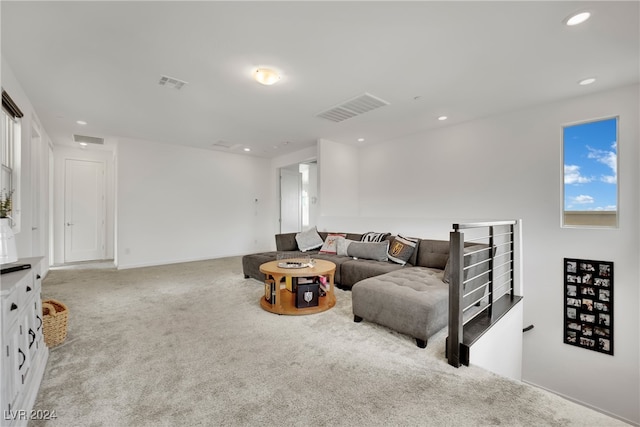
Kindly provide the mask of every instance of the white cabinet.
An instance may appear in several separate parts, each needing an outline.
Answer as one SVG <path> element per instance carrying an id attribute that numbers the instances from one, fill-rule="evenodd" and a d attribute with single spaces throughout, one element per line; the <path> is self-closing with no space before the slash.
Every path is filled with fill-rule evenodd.
<path id="1" fill-rule="evenodd" d="M 0 275 L 1 324 L 2 341 L 0 371 L 1 388 L 0 399 L 1 408 L 0 426 L 19 426 L 26 425 L 36 398 L 48 357 L 48 350 L 44 342 L 41 300 L 41 258 L 20 259 L 18 262 L 31 265 L 30 269 Z"/>

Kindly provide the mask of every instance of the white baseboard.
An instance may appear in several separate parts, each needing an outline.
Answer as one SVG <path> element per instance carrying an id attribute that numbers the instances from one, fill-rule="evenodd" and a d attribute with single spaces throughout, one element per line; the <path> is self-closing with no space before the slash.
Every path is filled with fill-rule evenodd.
<path id="1" fill-rule="evenodd" d="M 233 257 L 246 255 L 248 253 L 239 253 L 237 254 L 211 255 L 211 256 L 192 258 L 185 258 L 181 259 L 165 260 L 155 262 L 143 263 L 137 263 L 122 265 L 124 264 L 119 264 L 115 267 L 119 270 L 123 270 L 137 268 L 158 266 L 191 262 L 204 261 L 214 259 L 228 258 Z"/>
<path id="2" fill-rule="evenodd" d="M 559 392 L 552 390 L 529 381 L 523 380 L 522 382 L 533 386 L 549 392 L 559 396 L 567 400 L 571 401 L 580 405 L 594 410 L 601 413 L 629 424 L 630 425 L 638 427 L 640 424 L 605 410 L 571 397 Z"/>

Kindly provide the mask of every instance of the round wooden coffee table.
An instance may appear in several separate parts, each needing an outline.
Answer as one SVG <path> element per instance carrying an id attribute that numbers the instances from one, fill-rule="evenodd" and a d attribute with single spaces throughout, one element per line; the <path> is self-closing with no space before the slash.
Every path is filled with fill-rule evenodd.
<path id="1" fill-rule="evenodd" d="M 336 303 L 336 299 L 334 291 L 334 277 L 336 266 L 333 262 L 322 260 L 315 260 L 313 267 L 295 268 L 284 268 L 278 267 L 278 263 L 283 262 L 278 260 L 261 264 L 260 271 L 266 275 L 265 282 L 265 287 L 271 286 L 271 283 L 275 283 L 276 290 L 275 295 L 275 301 L 272 305 L 263 295 L 260 302 L 262 308 L 273 313 L 291 315 L 304 315 L 322 312 L 331 309 Z M 296 293 L 289 290 L 285 287 L 282 279 L 288 277 L 294 278 L 303 277 L 316 277 L 319 276 L 324 276 L 328 278 L 329 286 L 325 296 L 318 297 L 318 305 L 310 307 L 300 308 L 296 308 Z"/>

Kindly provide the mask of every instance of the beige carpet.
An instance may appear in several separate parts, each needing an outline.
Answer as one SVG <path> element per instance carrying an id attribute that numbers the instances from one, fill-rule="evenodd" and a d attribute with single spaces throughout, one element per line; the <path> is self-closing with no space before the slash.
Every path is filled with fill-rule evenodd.
<path id="1" fill-rule="evenodd" d="M 68 341 L 52 349 L 35 408 L 57 412 L 56 421 L 33 422 L 29 425 L 74 426 L 464 426 L 493 425 L 516 426 L 612 426 L 624 423 L 530 386 L 505 379 L 475 367 L 452 368 L 444 360 L 444 330 L 429 342 L 427 349 L 419 349 L 412 339 L 366 322 L 353 323 L 350 292 L 337 290 L 338 305 L 327 312 L 306 316 L 280 316 L 263 311 L 258 304 L 264 289 L 260 282 L 242 277 L 240 257 L 120 271 L 112 269 L 58 269 L 50 271 L 43 284 L 43 298 L 55 298 L 67 304 L 70 311 Z"/>

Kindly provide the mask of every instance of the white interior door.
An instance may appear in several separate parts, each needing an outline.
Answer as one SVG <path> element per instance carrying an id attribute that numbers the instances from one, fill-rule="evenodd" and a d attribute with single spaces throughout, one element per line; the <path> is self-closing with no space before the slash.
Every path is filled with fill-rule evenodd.
<path id="1" fill-rule="evenodd" d="M 105 255 L 105 191 L 104 163 L 95 161 L 78 160 L 66 159 L 65 164 L 65 210 L 64 214 L 65 224 L 65 262 L 71 262 L 104 259 Z"/>
<path id="2" fill-rule="evenodd" d="M 301 231 L 302 214 L 301 209 L 302 177 L 300 173 L 296 171 L 285 169 L 280 169 L 280 223 L 281 233 L 296 232 Z"/>

